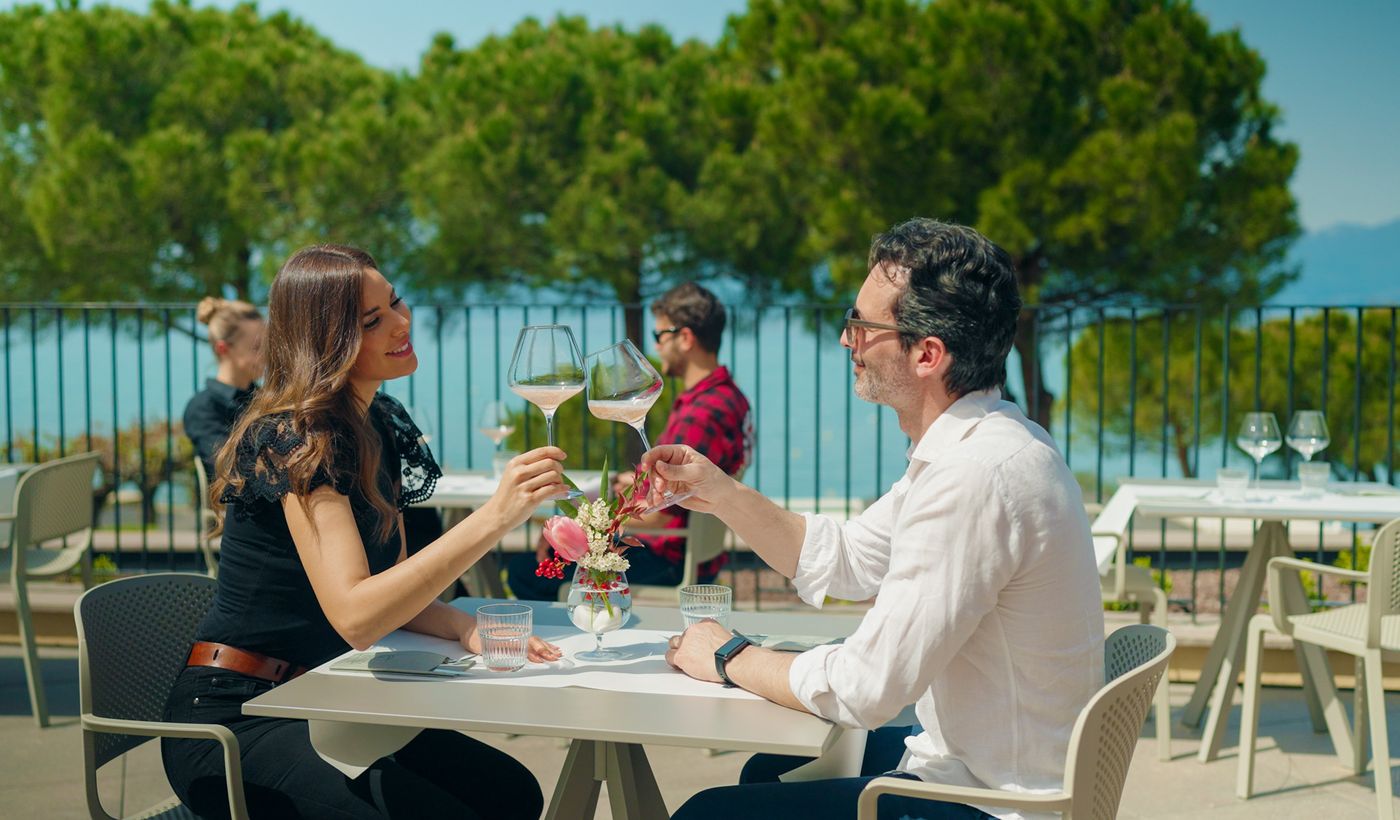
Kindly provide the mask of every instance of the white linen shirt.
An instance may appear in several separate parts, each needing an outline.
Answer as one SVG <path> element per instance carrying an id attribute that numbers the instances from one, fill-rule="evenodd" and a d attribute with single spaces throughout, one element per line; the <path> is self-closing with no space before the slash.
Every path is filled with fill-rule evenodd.
<path id="1" fill-rule="evenodd" d="M 1089 528 L 1078 485 L 1049 436 L 994 390 L 964 395 L 939 416 L 911 450 L 909 469 L 884 497 L 844 525 L 822 516 L 806 515 L 806 533 L 794 581 L 801 598 L 819 608 L 827 596 L 849 600 L 876 599 L 855 633 L 840 645 L 816 648 L 795 658 L 788 680 L 795 695 L 811 712 L 845 726 L 878 728 L 914 702 L 923 732 L 908 739 L 902 769 L 930 782 L 1042 793 L 1061 789 L 1067 744 L 1079 713 L 1104 682 L 1102 605 Z M 1004 818 L 1038 817 L 988 806 L 982 809 Z"/>

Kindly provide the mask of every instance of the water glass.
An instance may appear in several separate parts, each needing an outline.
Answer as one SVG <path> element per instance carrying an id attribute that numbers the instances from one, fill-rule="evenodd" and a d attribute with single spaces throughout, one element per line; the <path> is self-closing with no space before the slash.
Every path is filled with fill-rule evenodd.
<path id="1" fill-rule="evenodd" d="M 1249 474 L 1244 470 L 1229 468 L 1223 468 L 1217 471 L 1217 486 L 1221 494 L 1222 500 L 1229 502 L 1239 502 L 1244 501 L 1249 480 Z"/>
<path id="2" fill-rule="evenodd" d="M 1321 497 L 1325 493 L 1330 474 L 1330 464 L 1326 462 L 1306 462 L 1299 465 L 1299 479 L 1303 496 L 1311 498 Z"/>
<path id="3" fill-rule="evenodd" d="M 681 613 L 687 628 L 708 618 L 713 619 L 728 629 L 728 618 L 732 608 L 732 589 L 726 586 L 711 584 L 698 584 L 682 587 L 679 591 L 679 601 Z"/>
<path id="4" fill-rule="evenodd" d="M 493 478 L 499 479 L 502 477 L 504 470 L 511 460 L 517 456 L 517 452 L 509 450 L 498 450 L 493 454 L 492 461 Z"/>
<path id="5" fill-rule="evenodd" d="M 494 672 L 511 672 L 522 668 L 526 664 L 529 640 L 532 632 L 532 608 L 526 605 L 514 604 L 492 604 L 479 607 L 476 614 L 478 631 L 483 649 L 482 656 L 488 669 Z"/>

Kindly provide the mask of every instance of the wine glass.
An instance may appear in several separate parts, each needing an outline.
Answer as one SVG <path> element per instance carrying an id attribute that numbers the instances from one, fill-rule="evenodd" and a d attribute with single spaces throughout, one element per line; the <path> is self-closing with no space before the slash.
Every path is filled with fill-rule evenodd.
<path id="1" fill-rule="evenodd" d="M 546 417 L 547 444 L 554 446 L 554 415 L 561 404 L 584 390 L 583 361 L 571 330 L 564 325 L 537 325 L 524 327 L 519 334 L 509 371 L 509 386 L 512 391 L 540 409 Z M 565 497 L 573 499 L 582 497 L 583 493 L 571 489 Z"/>
<path id="2" fill-rule="evenodd" d="M 586 384 L 588 409 L 597 418 L 625 423 L 632 427 L 640 436 L 644 451 L 651 449 L 645 430 L 646 415 L 661 395 L 664 383 L 658 372 L 630 340 L 625 340 L 588 355 L 586 363 L 587 380 Z"/>
<path id="3" fill-rule="evenodd" d="M 428 444 L 432 441 L 435 428 L 432 412 L 427 405 L 418 404 L 406 407 L 405 411 L 418 429 L 420 433 L 421 443 Z"/>
<path id="4" fill-rule="evenodd" d="M 515 426 L 505 402 L 499 401 L 491 401 L 484 404 L 478 418 L 478 430 L 493 442 L 495 448 L 498 453 L 504 441 L 515 432 Z"/>
<path id="5" fill-rule="evenodd" d="M 1252 457 L 1255 462 L 1255 482 L 1257 487 L 1264 458 L 1281 447 L 1283 442 L 1275 416 L 1270 412 L 1250 412 L 1245 415 L 1238 432 L 1236 442 L 1238 446 Z"/>
<path id="6" fill-rule="evenodd" d="M 1330 435 L 1322 412 L 1308 410 L 1295 413 L 1290 423 L 1287 433 L 1287 444 L 1302 455 L 1306 461 L 1310 461 L 1314 455 L 1327 447 L 1330 442 Z"/>

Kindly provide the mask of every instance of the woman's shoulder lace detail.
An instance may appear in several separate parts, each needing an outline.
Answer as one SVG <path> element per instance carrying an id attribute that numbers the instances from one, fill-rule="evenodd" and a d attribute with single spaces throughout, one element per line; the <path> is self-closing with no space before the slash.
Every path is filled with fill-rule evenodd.
<path id="1" fill-rule="evenodd" d="M 227 486 L 219 500 L 226 505 L 233 505 L 234 514 L 242 518 L 248 517 L 259 504 L 278 504 L 292 488 L 287 468 L 288 457 L 306 441 L 294 430 L 290 414 L 279 414 L 259 419 L 249 426 L 237 445 L 234 467 L 241 481 L 241 487 Z M 322 468 L 312 477 L 311 489 L 327 484 L 336 485 L 326 471 Z"/>
<path id="2" fill-rule="evenodd" d="M 375 406 L 387 422 L 400 463 L 401 471 L 401 483 L 397 504 L 398 510 L 403 510 L 430 497 L 442 472 L 431 451 L 422 439 L 422 433 L 399 402 L 392 397 L 381 393 L 375 398 Z"/>

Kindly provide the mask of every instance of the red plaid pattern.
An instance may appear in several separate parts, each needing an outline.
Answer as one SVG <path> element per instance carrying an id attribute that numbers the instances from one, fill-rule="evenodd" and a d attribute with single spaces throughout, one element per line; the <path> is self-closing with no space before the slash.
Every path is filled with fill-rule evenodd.
<path id="1" fill-rule="evenodd" d="M 720 367 L 711 374 L 678 397 L 674 404 L 665 429 L 657 441 L 658 444 L 684 444 L 693 448 L 731 475 L 739 474 L 750 461 L 753 444 L 753 430 L 749 404 L 725 367 Z M 684 555 L 684 538 L 652 537 L 643 540 L 647 547 L 669 562 L 680 564 Z M 674 513 L 664 525 L 668 529 L 684 528 L 688 519 L 688 511 L 674 506 Z M 728 558 L 725 554 L 699 567 L 703 576 L 718 572 Z"/>

